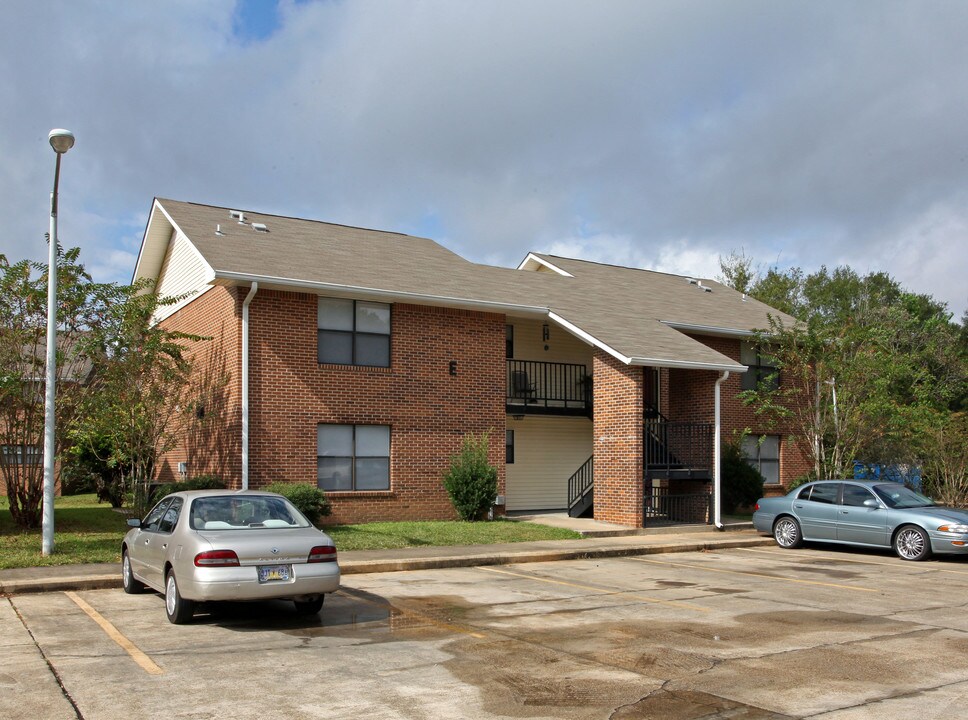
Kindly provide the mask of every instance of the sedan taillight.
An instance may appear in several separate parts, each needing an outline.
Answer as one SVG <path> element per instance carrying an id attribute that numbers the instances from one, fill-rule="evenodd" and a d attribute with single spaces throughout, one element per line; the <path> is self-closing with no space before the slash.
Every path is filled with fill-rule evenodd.
<path id="1" fill-rule="evenodd" d="M 195 566 L 202 567 L 213 567 L 236 566 L 240 565 L 239 559 L 235 551 L 231 550 L 213 550 L 203 552 L 196 555 L 194 559 Z"/>
<path id="2" fill-rule="evenodd" d="M 310 551 L 307 562 L 309 563 L 334 562 L 337 560 L 337 555 L 336 548 L 332 546 L 316 546 Z"/>

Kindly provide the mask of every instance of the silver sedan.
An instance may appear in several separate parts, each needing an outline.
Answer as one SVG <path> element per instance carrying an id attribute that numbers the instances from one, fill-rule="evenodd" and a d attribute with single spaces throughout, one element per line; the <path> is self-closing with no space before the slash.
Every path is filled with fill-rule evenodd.
<path id="1" fill-rule="evenodd" d="M 125 593 L 135 593 L 147 586 L 164 594 L 168 621 L 183 624 L 192 618 L 197 601 L 288 599 L 294 601 L 297 613 L 316 614 L 321 610 L 325 594 L 338 590 L 340 578 L 336 549 L 330 537 L 313 526 L 285 497 L 265 492 L 205 490 L 173 493 L 160 501 L 142 520 L 128 520 L 132 527 L 122 542 L 122 574 Z"/>
<path id="2" fill-rule="evenodd" d="M 761 532 L 771 533 L 780 547 L 794 548 L 810 540 L 861 546 L 891 548 L 904 560 L 924 560 L 934 553 L 968 554 L 968 510 L 939 506 L 929 498 L 899 483 L 853 480 L 825 480 L 806 484 L 781 497 L 761 498 L 757 503 L 753 518 L 754 527 Z"/>

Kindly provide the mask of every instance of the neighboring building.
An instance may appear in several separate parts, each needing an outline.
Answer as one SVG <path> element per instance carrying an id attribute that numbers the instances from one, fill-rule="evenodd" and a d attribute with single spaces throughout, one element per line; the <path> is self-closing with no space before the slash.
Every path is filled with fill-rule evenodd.
<path id="1" fill-rule="evenodd" d="M 441 479 L 466 432 L 490 432 L 490 460 L 499 469 L 499 512 L 564 509 L 627 525 L 678 519 L 709 519 L 717 400 L 720 396 L 721 437 L 728 440 L 744 429 L 769 436 L 748 450 L 766 478 L 783 483 L 807 472 L 803 457 L 782 436 L 766 430 L 738 399 L 746 371 L 764 370 L 744 343 L 774 315 L 789 318 L 716 282 L 531 253 L 516 270 L 473 264 L 426 238 L 161 199 L 154 202 L 133 278 L 156 279 L 156 292 L 184 297 L 157 317 L 169 328 L 210 336 L 214 341 L 198 343 L 198 387 L 193 424 L 177 451 L 167 454 L 161 479 L 215 472 L 234 487 L 259 487 L 274 481 L 319 483 L 332 501 L 334 522 L 454 517 Z"/>

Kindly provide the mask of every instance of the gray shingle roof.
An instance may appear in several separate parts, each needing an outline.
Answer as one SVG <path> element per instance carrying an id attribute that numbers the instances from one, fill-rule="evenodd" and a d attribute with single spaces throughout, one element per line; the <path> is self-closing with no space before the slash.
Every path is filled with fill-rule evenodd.
<path id="1" fill-rule="evenodd" d="M 264 286 L 280 285 L 325 293 L 327 288 L 338 288 L 347 293 L 396 295 L 399 299 L 461 307 L 496 304 L 495 311 L 509 313 L 550 313 L 616 355 L 644 364 L 699 366 L 740 369 L 737 363 L 674 328 L 693 327 L 726 334 L 768 327 L 770 308 L 713 281 L 701 281 L 712 290 L 708 293 L 680 276 L 544 255 L 537 256 L 574 276 L 479 265 L 466 260 L 427 238 L 245 211 L 245 225 L 230 217 L 230 209 L 164 199 L 156 200 L 213 270 L 216 282 L 245 284 L 257 279 Z M 148 243 L 166 243 L 170 232 L 151 226 L 164 221 L 152 213 L 135 277 L 158 273 L 162 247 L 146 253 Z M 269 232 L 257 232 L 251 224 L 263 223 Z"/>

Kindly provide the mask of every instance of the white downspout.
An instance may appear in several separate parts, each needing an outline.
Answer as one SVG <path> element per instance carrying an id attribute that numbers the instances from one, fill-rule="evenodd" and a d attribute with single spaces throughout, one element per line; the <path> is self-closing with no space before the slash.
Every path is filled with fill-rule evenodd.
<path id="1" fill-rule="evenodd" d="M 722 384 L 730 375 L 730 371 L 724 371 L 721 377 L 715 382 L 714 391 L 714 504 L 714 526 L 720 530 L 725 529 L 721 520 L 721 428 L 720 389 Z"/>
<path id="2" fill-rule="evenodd" d="M 249 356 L 249 306 L 258 290 L 258 282 L 253 282 L 243 303 L 242 316 L 242 436 L 241 456 L 242 466 L 242 490 L 248 490 L 249 486 Z"/>

